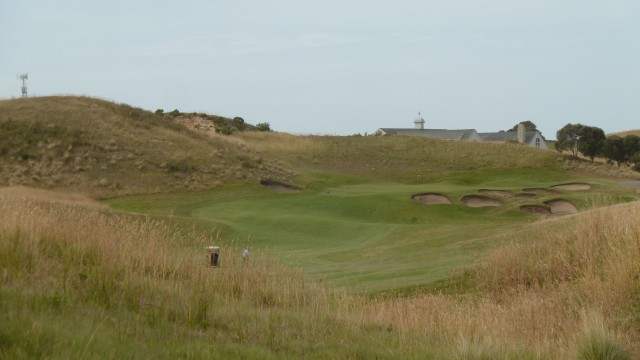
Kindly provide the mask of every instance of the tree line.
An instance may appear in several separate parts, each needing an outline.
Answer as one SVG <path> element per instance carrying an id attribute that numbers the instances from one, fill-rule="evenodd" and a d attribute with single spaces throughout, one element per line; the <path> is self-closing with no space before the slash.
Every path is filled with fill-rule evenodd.
<path id="1" fill-rule="evenodd" d="M 603 156 L 611 162 L 615 162 L 619 166 L 623 163 L 633 164 L 635 170 L 640 171 L 640 137 L 633 135 L 626 135 L 624 138 L 616 135 L 606 136 L 603 130 L 597 127 L 569 123 L 556 132 L 557 141 L 555 145 L 556 150 L 561 151 L 570 151 L 575 158 L 580 153 L 589 158 L 592 162 L 596 156 Z"/>

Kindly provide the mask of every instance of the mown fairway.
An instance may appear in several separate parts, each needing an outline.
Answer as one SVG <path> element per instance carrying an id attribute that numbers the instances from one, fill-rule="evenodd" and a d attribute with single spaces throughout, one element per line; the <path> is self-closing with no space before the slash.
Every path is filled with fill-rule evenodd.
<path id="1" fill-rule="evenodd" d="M 540 195 L 535 199 L 520 199 L 502 198 L 506 204 L 498 207 L 470 208 L 458 201 L 464 195 L 477 193 L 478 189 L 506 189 L 518 192 L 527 187 L 547 187 L 569 180 L 557 174 L 539 171 L 530 173 L 518 172 L 467 179 L 459 178 L 434 183 L 410 185 L 384 182 L 356 183 L 351 178 L 348 185 L 336 185 L 340 179 L 332 178 L 328 187 L 316 182 L 312 189 L 297 193 L 276 191 L 257 185 L 240 185 L 209 192 L 162 194 L 113 199 L 108 203 L 116 208 L 167 217 L 185 227 L 195 223 L 198 230 L 220 235 L 219 244 L 251 245 L 254 252 L 269 248 L 286 261 L 317 277 L 356 291 L 374 292 L 429 284 L 447 277 L 456 268 L 469 264 L 486 250 L 504 241 L 527 239 L 521 225 L 539 220 L 540 216 L 523 213 L 518 207 L 523 204 L 540 204 L 545 200 L 561 197 L 572 201 L 580 209 L 633 199 L 613 182 L 601 179 L 571 179 L 592 183 L 592 190 L 565 192 L 558 194 Z M 453 201 L 453 205 L 428 205 L 411 200 L 410 195 L 423 192 L 446 193 Z"/>

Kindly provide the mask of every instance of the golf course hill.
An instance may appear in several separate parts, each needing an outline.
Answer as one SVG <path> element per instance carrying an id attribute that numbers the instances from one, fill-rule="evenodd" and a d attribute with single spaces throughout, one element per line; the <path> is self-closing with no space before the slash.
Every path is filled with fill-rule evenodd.
<path id="1" fill-rule="evenodd" d="M 192 130 L 187 127 L 194 119 L 209 123 L 213 130 L 217 124 L 233 123 L 233 119 L 205 115 L 172 113 L 155 113 L 125 105 L 87 97 L 55 96 L 0 100 L 0 186 L 21 185 L 86 193 L 97 198 L 127 194 L 206 189 L 214 188 L 229 182 L 256 182 L 264 178 L 288 180 L 292 173 L 275 160 L 267 158 L 224 135 L 212 131 L 212 135 Z M 250 129 L 255 128 L 247 124 L 239 124 Z"/>
<path id="2" fill-rule="evenodd" d="M 102 198 L 133 194 L 211 189 L 230 183 L 257 183 L 262 180 L 304 183 L 313 183 L 316 175 L 322 172 L 403 182 L 430 181 L 453 175 L 510 171 L 514 169 L 560 169 L 555 153 L 510 144 L 480 144 L 402 137 L 360 136 L 298 136 L 282 133 L 253 131 L 255 126 L 242 123 L 246 131 L 235 131 L 228 135 L 221 134 L 220 123 L 226 127 L 237 120 L 203 114 L 164 113 L 152 112 L 126 105 L 88 97 L 54 96 L 0 100 L 0 186 L 18 185 L 81 192 L 96 198 Z"/>
<path id="3" fill-rule="evenodd" d="M 613 170 L 615 165 L 572 159 L 567 155 L 510 143 L 474 143 L 400 136 L 323 136 L 280 133 L 233 118 L 197 113 L 150 111 L 93 98 L 65 96 L 0 100 L 0 358 L 17 359 L 153 358 L 162 359 L 637 359 L 640 351 L 640 180 Z M 217 262 L 207 261 L 207 249 L 215 253 Z"/>

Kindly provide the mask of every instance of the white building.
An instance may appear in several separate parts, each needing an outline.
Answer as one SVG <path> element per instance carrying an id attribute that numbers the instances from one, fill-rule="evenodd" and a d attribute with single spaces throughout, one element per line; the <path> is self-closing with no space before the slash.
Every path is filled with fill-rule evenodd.
<path id="1" fill-rule="evenodd" d="M 376 131 L 376 134 L 385 135 L 408 136 L 419 136 L 437 139 L 461 141 L 503 142 L 512 142 L 543 149 L 548 149 L 544 138 L 539 131 L 526 131 L 523 123 L 518 125 L 517 131 L 506 131 L 491 133 L 479 133 L 474 129 L 461 129 L 457 130 L 439 129 L 424 129 L 425 120 L 419 113 L 417 118 L 414 121 L 414 128 L 381 128 Z"/>

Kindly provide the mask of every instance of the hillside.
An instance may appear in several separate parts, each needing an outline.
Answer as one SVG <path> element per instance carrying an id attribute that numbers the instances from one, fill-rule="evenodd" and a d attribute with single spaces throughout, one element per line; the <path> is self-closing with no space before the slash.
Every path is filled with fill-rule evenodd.
<path id="1" fill-rule="evenodd" d="M 87 193 L 94 197 L 109 197 L 126 194 L 190 190 L 214 188 L 226 183 L 237 182 L 256 182 L 263 178 L 289 179 L 292 174 L 279 163 L 221 135 L 205 135 L 191 130 L 179 123 L 189 119 L 184 114 L 175 119 L 170 115 L 156 114 L 129 106 L 86 97 L 42 97 L 0 101 L 0 186 L 25 185 Z M 210 122 L 224 119 L 217 117 Z"/>
<path id="2" fill-rule="evenodd" d="M 611 136 L 614 135 L 622 137 L 624 137 L 628 135 L 633 135 L 640 136 L 640 129 L 636 130 L 631 130 L 613 133 L 607 134 L 607 136 Z"/>
<path id="3" fill-rule="evenodd" d="M 41 97 L 0 101 L 0 186 L 23 185 L 54 189 L 78 191 L 100 198 L 142 193 L 210 189 L 229 183 L 246 182 L 255 183 L 264 178 L 311 183 L 318 181 L 316 176 L 320 172 L 412 183 L 433 180 L 458 173 L 508 172 L 512 169 L 559 169 L 555 154 L 509 144 L 474 144 L 415 138 L 377 137 L 296 136 L 285 134 L 253 132 L 237 132 L 230 136 L 218 135 L 219 126 L 228 127 L 234 120 L 203 114 L 158 114 L 129 106 L 86 97 Z M 251 129 L 250 124 L 240 124 Z"/>

